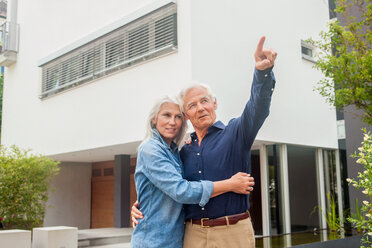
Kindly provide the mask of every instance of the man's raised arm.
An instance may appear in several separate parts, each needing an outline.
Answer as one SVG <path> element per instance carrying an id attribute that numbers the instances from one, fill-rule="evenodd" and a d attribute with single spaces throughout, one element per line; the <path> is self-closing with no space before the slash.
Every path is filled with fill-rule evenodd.
<path id="1" fill-rule="evenodd" d="M 240 120 L 240 125 L 243 135 L 245 143 L 249 149 L 253 142 L 258 132 L 269 113 L 269 109 L 271 101 L 271 97 L 275 86 L 275 80 L 273 72 L 271 71 L 278 53 L 270 48 L 264 48 L 265 36 L 261 36 L 254 55 L 255 61 L 255 68 L 250 99 L 246 105 Z"/>

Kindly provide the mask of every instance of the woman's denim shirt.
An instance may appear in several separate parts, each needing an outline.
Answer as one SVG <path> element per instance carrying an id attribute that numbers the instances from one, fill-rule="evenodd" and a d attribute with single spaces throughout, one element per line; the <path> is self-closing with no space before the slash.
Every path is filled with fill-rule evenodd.
<path id="1" fill-rule="evenodd" d="M 148 140 L 140 146 L 138 154 L 135 176 L 136 189 L 138 194 L 139 209 L 143 212 L 144 218 L 140 220 L 133 233 L 131 243 L 131 247 L 145 248 L 146 247 L 157 248 L 181 248 L 183 244 L 184 226 L 184 217 L 183 204 L 198 204 L 203 207 L 209 200 L 213 191 L 213 182 L 209 181 L 189 182 L 183 178 L 183 166 L 181 162 L 177 145 L 173 142 L 170 148 L 162 138 L 155 128 L 153 137 Z"/>

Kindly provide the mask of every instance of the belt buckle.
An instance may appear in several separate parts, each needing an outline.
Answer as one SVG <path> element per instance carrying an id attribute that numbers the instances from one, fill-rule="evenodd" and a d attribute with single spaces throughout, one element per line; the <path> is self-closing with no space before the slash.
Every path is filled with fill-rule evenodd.
<path id="1" fill-rule="evenodd" d="M 209 220 L 209 218 L 201 218 L 201 227 L 204 228 L 211 227 L 209 226 L 205 226 L 204 223 L 205 220 Z"/>

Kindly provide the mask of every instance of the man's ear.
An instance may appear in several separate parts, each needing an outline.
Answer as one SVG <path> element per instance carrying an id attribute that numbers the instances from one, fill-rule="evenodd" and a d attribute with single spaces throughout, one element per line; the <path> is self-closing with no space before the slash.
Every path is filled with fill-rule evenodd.
<path id="1" fill-rule="evenodd" d="M 218 104 L 217 105 L 217 100 L 218 99 L 214 98 L 213 107 L 214 105 L 214 110 L 217 110 Z"/>

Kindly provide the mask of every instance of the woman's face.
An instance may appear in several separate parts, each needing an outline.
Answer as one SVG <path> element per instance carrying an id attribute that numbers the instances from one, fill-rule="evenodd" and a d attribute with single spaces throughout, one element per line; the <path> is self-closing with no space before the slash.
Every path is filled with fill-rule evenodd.
<path id="1" fill-rule="evenodd" d="M 155 123 L 156 128 L 167 144 L 170 145 L 172 141 L 178 134 L 181 128 L 183 121 L 182 114 L 180 110 L 178 105 L 174 103 L 167 102 L 163 104 L 162 105 L 159 112 L 157 116 L 153 121 L 154 125 Z"/>

